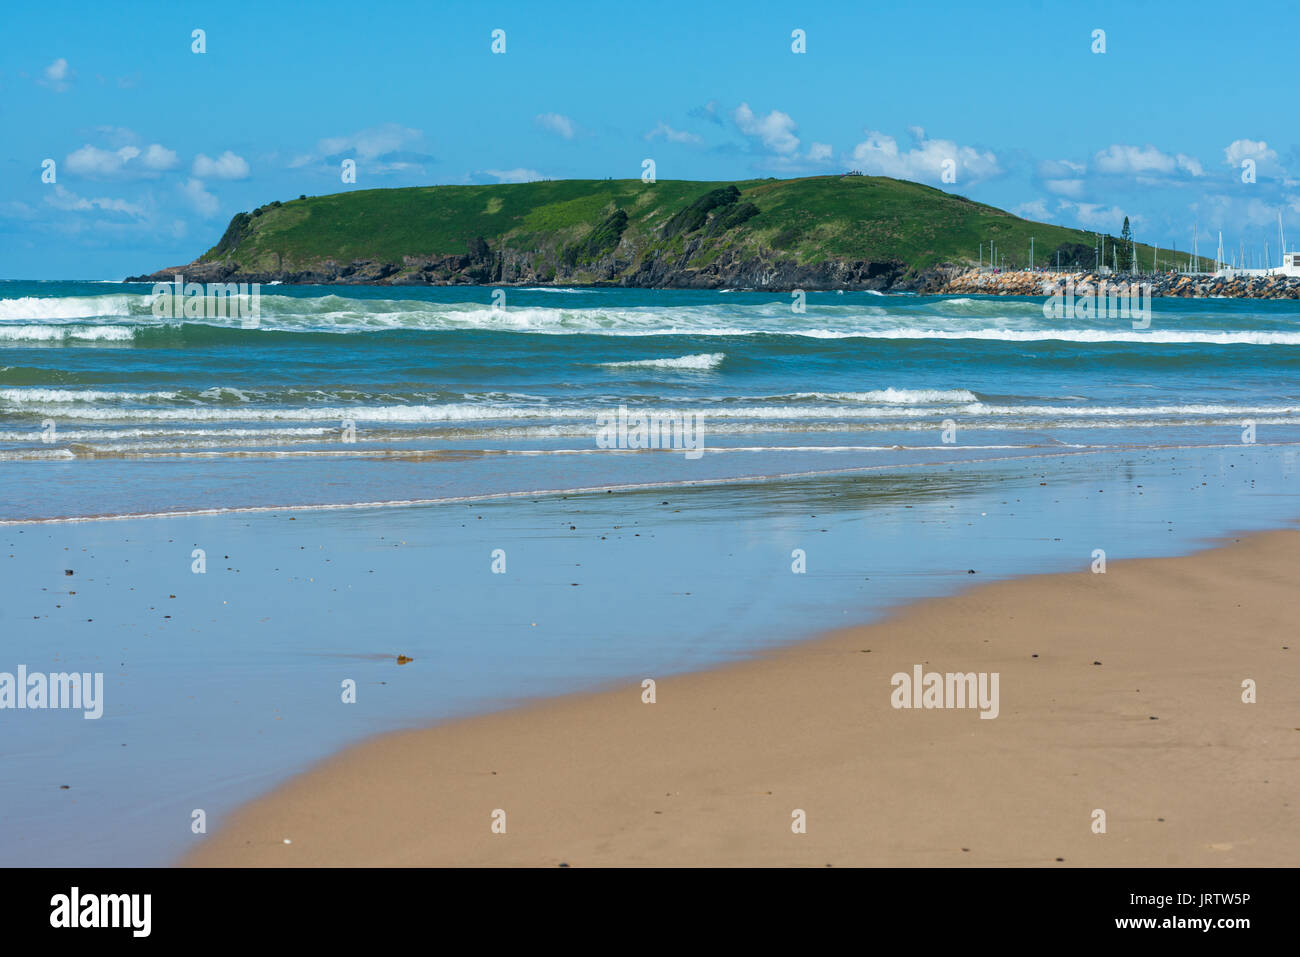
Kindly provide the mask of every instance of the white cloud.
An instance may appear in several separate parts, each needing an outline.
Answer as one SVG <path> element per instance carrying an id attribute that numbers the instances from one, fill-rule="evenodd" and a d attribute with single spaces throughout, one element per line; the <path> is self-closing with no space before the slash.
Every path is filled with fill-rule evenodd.
<path id="1" fill-rule="evenodd" d="M 1268 148 L 1266 141 L 1253 141 L 1249 139 L 1239 139 L 1232 142 L 1224 151 L 1226 164 L 1233 166 L 1239 166 L 1242 159 L 1253 158 L 1258 162 L 1262 160 L 1269 161 L 1277 160 L 1278 156 L 1276 151 Z"/>
<path id="2" fill-rule="evenodd" d="M 757 155 L 754 168 L 789 175 L 820 171 L 834 165 L 833 148 L 830 144 L 812 142 L 805 153 L 798 151 L 802 140 L 796 135 L 797 125 L 791 116 L 775 109 L 764 115 L 756 114 L 747 103 L 742 102 L 730 115 L 738 131 L 751 139 L 751 151 Z"/>
<path id="3" fill-rule="evenodd" d="M 106 150 L 87 144 L 66 156 L 64 167 L 68 172 L 93 178 L 112 178 L 131 175 L 151 176 L 159 171 L 170 169 L 177 165 L 178 157 L 175 152 L 158 144 L 151 144 L 143 151 L 134 145 L 127 145 L 115 150 Z"/>
<path id="4" fill-rule="evenodd" d="M 1144 148 L 1114 144 L 1094 156 L 1094 167 L 1101 172 L 1119 175 L 1155 172 L 1168 173 L 1174 171 L 1175 165 L 1173 158 L 1149 145 Z"/>
<path id="5" fill-rule="evenodd" d="M 1016 216 L 1037 221 L 1049 221 L 1054 218 L 1054 214 L 1048 210 L 1045 200 L 1039 199 L 1019 204 L 1011 210 Z"/>
<path id="6" fill-rule="evenodd" d="M 68 61 L 64 58 L 60 57 L 51 62 L 43 71 L 43 78 L 40 83 L 59 93 L 64 92 L 70 88 L 73 74 L 69 67 Z"/>
<path id="7" fill-rule="evenodd" d="M 193 163 L 192 172 L 195 177 L 234 180 L 248 177 L 250 170 L 248 163 L 241 157 L 228 150 L 216 159 L 212 159 L 203 154 L 198 154 L 195 158 Z"/>
<path id="8" fill-rule="evenodd" d="M 500 183 L 515 183 L 539 181 L 545 178 L 541 173 L 532 169 L 520 168 L 506 170 L 498 169 L 490 169 L 478 171 L 480 173 L 494 178 Z"/>
<path id="9" fill-rule="evenodd" d="M 647 142 L 661 137 L 669 142 L 699 144 L 703 142 L 702 138 L 696 134 L 674 129 L 665 123 L 661 121 L 656 127 L 645 135 Z"/>
<path id="10" fill-rule="evenodd" d="M 1041 160 L 1037 165 L 1036 171 L 1042 186 L 1047 192 L 1060 196 L 1065 196 L 1075 199 L 1081 199 L 1085 191 L 1085 182 L 1083 175 L 1086 170 L 1086 164 L 1062 159 L 1061 160 Z"/>
<path id="11" fill-rule="evenodd" d="M 912 132 L 918 143 L 912 150 L 901 150 L 895 138 L 880 132 L 868 130 L 866 140 L 854 147 L 850 158 L 852 165 L 866 173 L 924 182 L 940 183 L 945 161 L 952 160 L 955 165 L 958 184 L 969 184 L 990 178 L 1003 172 L 994 153 L 967 146 L 960 146 L 953 141 L 924 138 L 924 130 L 913 126 Z"/>
<path id="12" fill-rule="evenodd" d="M 1232 142 L 1224 151 L 1226 165 L 1240 168 L 1243 160 L 1254 159 L 1258 172 L 1273 175 L 1284 175 L 1286 171 L 1280 163 L 1277 151 L 1269 148 L 1266 141 L 1253 141 L 1249 139 L 1239 139 Z"/>
<path id="13" fill-rule="evenodd" d="M 420 130 L 402 127 L 394 123 L 387 123 L 342 136 L 323 139 L 318 143 L 318 152 L 326 158 L 352 152 L 359 160 L 372 160 L 400 149 L 422 139 L 424 135 Z"/>
<path id="14" fill-rule="evenodd" d="M 109 177 L 121 174 L 124 170 L 127 163 L 139 156 L 141 152 L 136 146 L 126 146 L 114 151 L 104 150 L 88 144 L 68 155 L 65 160 L 65 169 L 76 174 L 97 177 Z"/>
<path id="15" fill-rule="evenodd" d="M 363 166 L 367 175 L 379 175 L 412 171 L 424 172 L 424 163 L 436 161 L 434 157 L 425 153 L 411 151 L 411 147 L 423 142 L 424 135 L 421 130 L 403 127 L 394 123 L 388 123 L 340 136 L 324 138 L 318 141 L 315 152 L 295 156 L 289 163 L 289 168 L 296 169 L 328 162 L 336 163 L 341 158 L 353 159 Z M 219 163 L 225 158 L 224 154 L 214 162 Z"/>
<path id="16" fill-rule="evenodd" d="M 110 198 L 85 198 L 67 189 L 61 184 L 56 184 L 53 192 L 44 197 L 45 202 L 58 209 L 69 211 L 79 211 L 100 210 L 120 213 L 142 219 L 146 214 L 143 208 L 125 200 Z"/>
<path id="17" fill-rule="evenodd" d="M 566 139 L 573 139 L 577 128 L 569 117 L 555 113 L 544 113 L 535 116 L 535 123 L 542 128 L 558 134 Z"/>
<path id="18" fill-rule="evenodd" d="M 1074 198 L 1080 198 L 1083 194 L 1085 182 L 1081 179 L 1054 179 L 1044 181 L 1044 186 L 1049 192 Z"/>
<path id="19" fill-rule="evenodd" d="M 1083 173 L 1086 168 L 1085 164 L 1075 162 L 1068 160 L 1046 160 L 1039 162 L 1037 169 L 1039 176 L 1048 179 L 1068 179 Z"/>
<path id="20" fill-rule="evenodd" d="M 141 162 L 147 169 L 159 171 L 175 168 L 180 161 L 177 153 L 158 144 L 150 144 L 142 155 Z"/>
<path id="21" fill-rule="evenodd" d="M 1106 206 L 1102 204 L 1080 203 L 1058 200 L 1058 210 L 1071 211 L 1076 222 L 1088 229 L 1118 234 L 1126 212 L 1118 206 Z M 1142 216 L 1132 215 L 1130 219 L 1130 225 L 1135 228 L 1143 222 Z"/>
<path id="22" fill-rule="evenodd" d="M 1184 154 L 1169 155 L 1148 144 L 1143 147 L 1119 144 L 1114 144 L 1094 155 L 1093 166 L 1097 171 L 1112 175 L 1132 175 L 1148 181 L 1152 173 L 1167 177 L 1181 170 L 1195 177 L 1203 175 L 1203 168 L 1198 160 Z"/>
<path id="23" fill-rule="evenodd" d="M 764 148 L 779 154 L 794 154 L 797 150 L 801 141 L 795 134 L 796 124 L 788 114 L 775 110 L 762 117 L 755 114 L 747 103 L 743 103 L 733 111 L 732 117 L 736 125 L 744 135 L 759 139 Z"/>
<path id="24" fill-rule="evenodd" d="M 219 208 L 219 202 L 215 196 L 205 190 L 202 182 L 195 178 L 190 178 L 187 182 L 178 187 L 185 198 L 196 211 L 205 218 L 209 218 L 215 215 Z"/>

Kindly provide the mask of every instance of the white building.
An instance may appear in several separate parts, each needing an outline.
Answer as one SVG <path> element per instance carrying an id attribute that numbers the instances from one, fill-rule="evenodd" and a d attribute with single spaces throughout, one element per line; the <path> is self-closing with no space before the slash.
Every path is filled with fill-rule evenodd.
<path id="1" fill-rule="evenodd" d="M 1281 266 L 1258 269 L 1235 268 L 1225 267 L 1215 272 L 1214 276 L 1230 279 L 1244 277 L 1249 278 L 1275 276 L 1293 278 L 1300 278 L 1300 252 L 1289 252 L 1283 254 Z"/>

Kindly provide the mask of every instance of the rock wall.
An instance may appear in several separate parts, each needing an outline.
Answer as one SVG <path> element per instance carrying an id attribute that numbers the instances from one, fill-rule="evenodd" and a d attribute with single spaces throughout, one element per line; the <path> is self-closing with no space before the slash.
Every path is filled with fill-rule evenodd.
<path id="1" fill-rule="evenodd" d="M 1300 278 L 1279 276 L 1226 278 L 1209 276 L 1165 273 L 1152 275 L 1103 275 L 1093 272 L 1013 271 L 998 273 L 972 269 L 951 271 L 942 277 L 937 276 L 925 291 L 936 294 L 976 294 L 1045 297 L 1073 282 L 1077 290 L 1081 285 L 1096 288 L 1103 282 L 1126 285 L 1130 283 L 1150 284 L 1152 297 L 1206 298 L 1213 297 L 1275 299 L 1300 299 Z"/>

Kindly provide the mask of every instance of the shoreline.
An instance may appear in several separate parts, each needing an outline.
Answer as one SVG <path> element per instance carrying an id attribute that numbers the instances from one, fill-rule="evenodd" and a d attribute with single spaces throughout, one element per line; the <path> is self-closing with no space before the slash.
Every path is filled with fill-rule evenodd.
<path id="1" fill-rule="evenodd" d="M 12 600 L 0 616 L 14 631 L 7 663 L 37 670 L 105 671 L 107 704 L 103 721 L 70 723 L 44 712 L 20 711 L 9 801 L 13 861 L 45 865 L 132 866 L 172 863 L 206 839 L 190 831 L 190 813 L 203 808 L 211 834 L 239 808 L 349 746 L 381 733 L 496 712 L 513 705 L 737 662 L 854 622 L 874 622 L 907 604 L 1037 572 L 1076 572 L 1101 545 L 1112 560 L 1185 554 L 1228 535 L 1294 524 L 1295 451 L 1243 446 L 997 462 L 711 487 L 486 501 L 414 508 L 340 509 L 3 527 Z M 792 574 L 792 549 L 806 550 L 806 574 Z M 344 679 L 357 681 L 357 702 L 339 700 Z M 510 557 L 499 575 L 489 563 L 496 548 Z M 206 553 L 207 568 L 195 573 L 195 549 Z"/>
<path id="2" fill-rule="evenodd" d="M 359 511 L 461 504 L 465 505 L 516 500 L 583 496 L 601 493 L 722 488 L 896 471 L 970 465 L 987 465 L 1143 450 L 1107 447 L 1089 449 L 1051 447 L 1045 450 L 1021 455 L 974 457 L 953 460 L 891 463 L 763 474 L 745 474 L 695 479 L 671 479 L 634 483 L 613 483 L 563 488 L 527 489 L 434 498 L 322 503 L 301 503 L 237 506 L 135 513 L 78 515 L 23 518 L 0 518 L 0 528 L 15 526 L 41 526 L 174 518 L 214 517 L 295 512 Z M 1213 443 L 1193 446 L 1157 446 L 1149 448 L 1177 450 L 1236 449 L 1240 443 Z M 1289 446 L 1295 443 L 1257 443 L 1257 447 Z M 587 454 L 583 452 L 565 451 L 569 454 Z M 730 451 L 724 447 L 709 451 Z"/>
<path id="3" fill-rule="evenodd" d="M 1122 865 L 1293 865 L 1300 847 L 1292 799 L 1300 783 L 1295 722 L 1285 690 L 1300 680 L 1300 668 L 1288 629 L 1296 601 L 1290 570 L 1300 558 L 1300 530 L 1262 532 L 1182 557 L 1116 561 L 1100 576 L 1089 571 L 1020 577 L 904 606 L 875 624 L 838 630 L 731 664 L 657 679 L 655 703 L 645 704 L 638 683 L 553 698 L 509 710 L 376 737 L 347 748 L 242 808 L 180 864 L 204 866 L 532 865 Z M 1000 715 L 987 721 L 966 710 L 895 709 L 891 704 L 891 676 L 919 665 L 939 671 L 999 673 Z M 1244 679 L 1258 681 L 1258 704 L 1241 702 Z M 793 811 L 806 811 L 807 833 L 791 833 Z M 490 829 L 496 810 L 507 812 L 506 834 Z M 1093 833 L 1097 809 L 1106 811 L 1107 833 Z"/>
<path id="4" fill-rule="evenodd" d="M 293 513 L 383 510 L 436 506 L 484 504 L 529 499 L 551 499 L 607 493 L 717 489 L 830 478 L 966 466 L 1016 464 L 1081 457 L 1152 452 L 1187 452 L 1240 449 L 1241 442 L 1205 442 L 1140 446 L 1124 445 L 1086 447 L 1044 445 L 1021 454 L 972 456 L 942 460 L 906 461 L 783 472 L 727 475 L 695 479 L 665 478 L 642 482 L 615 482 L 586 486 L 522 489 L 438 497 L 329 502 L 289 502 L 155 511 L 19 517 L 0 517 L 0 529 L 12 527 L 36 527 L 162 519 L 175 519 Z M 806 447 L 805 451 L 933 451 L 926 447 L 880 446 L 851 449 Z M 968 447 L 950 446 L 956 451 L 1007 451 L 1032 447 L 998 446 Z M 1300 443 L 1288 441 L 1250 443 L 1255 448 L 1291 449 Z M 592 454 L 587 450 L 561 450 L 558 454 Z M 709 448 L 712 453 L 738 451 L 724 446 Z M 507 454 L 532 455 L 527 451 Z M 638 454 L 616 451 L 612 454 Z"/>

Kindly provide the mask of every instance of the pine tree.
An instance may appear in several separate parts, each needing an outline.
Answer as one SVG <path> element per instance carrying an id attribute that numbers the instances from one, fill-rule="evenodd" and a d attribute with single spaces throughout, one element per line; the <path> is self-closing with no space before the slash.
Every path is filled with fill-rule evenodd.
<path id="1" fill-rule="evenodd" d="M 1129 218 L 1125 216 L 1120 237 L 1120 242 L 1118 250 L 1119 254 L 1119 270 L 1126 271 L 1131 267 L 1132 235 Z"/>

